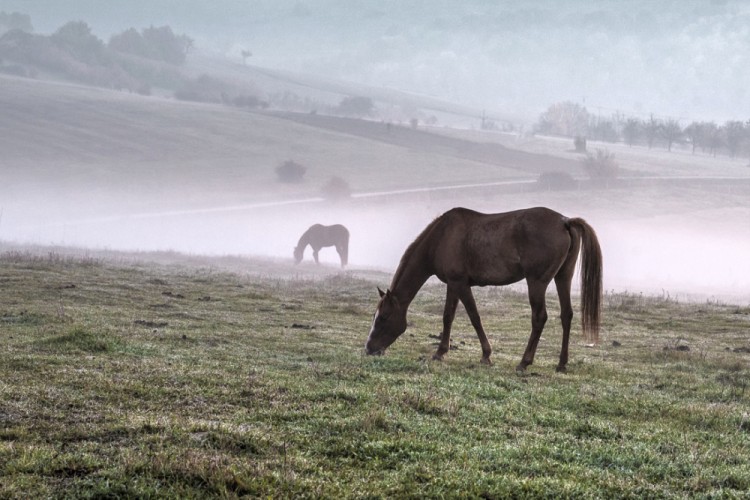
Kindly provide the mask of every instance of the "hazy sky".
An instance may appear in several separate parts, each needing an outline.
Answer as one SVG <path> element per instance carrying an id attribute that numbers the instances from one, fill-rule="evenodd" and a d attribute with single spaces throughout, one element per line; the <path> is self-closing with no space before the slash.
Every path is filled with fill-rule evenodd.
<path id="1" fill-rule="evenodd" d="M 175 31 L 195 38 L 197 48 L 239 59 L 242 48 L 253 51 L 252 64 L 298 71 L 427 94 L 485 109 L 534 118 L 555 101 L 570 100 L 583 103 L 593 112 L 651 113 L 690 121 L 702 119 L 719 121 L 750 118 L 750 94 L 745 83 L 750 81 L 750 2 L 736 0 L 626 1 L 552 1 L 427 0 L 411 1 L 389 0 L 256 0 L 252 1 L 136 0 L 125 2 L 105 2 L 98 0 L 0 0 L 0 10 L 28 12 L 38 33 L 49 33 L 68 20 L 88 21 L 95 34 L 106 41 L 112 33 L 131 27 L 170 25 Z"/>

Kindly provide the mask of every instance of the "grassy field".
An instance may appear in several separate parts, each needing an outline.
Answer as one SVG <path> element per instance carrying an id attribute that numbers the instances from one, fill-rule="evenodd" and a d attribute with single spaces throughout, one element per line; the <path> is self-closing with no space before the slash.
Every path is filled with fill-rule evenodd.
<path id="1" fill-rule="evenodd" d="M 375 285 L 388 281 L 387 275 L 269 261 L 205 259 L 198 262 L 182 256 L 78 257 L 57 253 L 7 251 L 0 260 L 0 498 L 77 497 L 366 497 L 743 498 L 750 489 L 749 308 L 714 302 L 686 304 L 661 295 L 606 294 L 602 341 L 599 347 L 585 348 L 576 322 L 568 375 L 554 373 L 560 335 L 555 297 L 550 297 L 550 319 L 534 365 L 522 376 L 513 372 L 529 334 L 529 313 L 524 292 L 517 289 L 478 289 L 477 301 L 495 350 L 493 367 L 480 366 L 480 348 L 464 313 L 458 312 L 453 349 L 442 363 L 430 359 L 440 328 L 443 285 L 429 283 L 410 308 L 410 327 L 384 357 L 364 357 L 361 352 L 376 299 Z"/>

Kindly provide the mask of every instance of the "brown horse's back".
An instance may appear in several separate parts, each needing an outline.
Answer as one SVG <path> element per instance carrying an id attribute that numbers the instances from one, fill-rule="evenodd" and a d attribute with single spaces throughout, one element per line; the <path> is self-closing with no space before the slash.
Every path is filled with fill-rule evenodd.
<path id="1" fill-rule="evenodd" d="M 311 245 L 315 248 L 319 248 L 347 244 L 349 239 L 349 232 L 346 227 L 340 224 L 336 224 L 328 226 L 320 224 L 313 224 L 306 232 L 304 236 Z"/>
<path id="2" fill-rule="evenodd" d="M 571 246 L 571 236 L 564 216 L 547 208 L 537 208 L 494 214 L 485 214 L 462 208 L 455 208 L 443 214 L 434 229 L 430 239 L 433 250 L 432 260 L 436 275 L 443 281 L 463 281 L 470 285 L 505 285 L 530 277 L 546 281 L 551 280 L 564 262 Z"/>

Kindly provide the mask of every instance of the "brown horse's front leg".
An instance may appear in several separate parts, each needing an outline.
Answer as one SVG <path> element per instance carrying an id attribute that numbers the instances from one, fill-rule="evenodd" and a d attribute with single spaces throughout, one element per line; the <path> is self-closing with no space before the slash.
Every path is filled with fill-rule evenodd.
<path id="1" fill-rule="evenodd" d="M 433 356 L 433 360 L 443 360 L 444 355 L 449 351 L 450 345 L 450 333 L 458 302 L 458 297 L 449 286 L 446 296 L 443 318 L 443 330 L 442 330 L 440 343 L 437 350 Z"/>
<path id="2" fill-rule="evenodd" d="M 484 364 L 491 365 L 492 363 L 490 358 L 492 351 L 490 344 L 484 331 L 475 301 L 470 287 L 466 286 L 459 290 L 459 296 L 466 310 L 472 324 L 479 338 L 483 353 L 481 361 Z"/>

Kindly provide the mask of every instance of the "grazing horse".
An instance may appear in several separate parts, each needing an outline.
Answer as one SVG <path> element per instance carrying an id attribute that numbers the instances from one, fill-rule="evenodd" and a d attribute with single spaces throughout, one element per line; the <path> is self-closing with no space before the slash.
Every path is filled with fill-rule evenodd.
<path id="1" fill-rule="evenodd" d="M 294 257 L 297 264 L 301 262 L 307 245 L 311 246 L 313 250 L 313 256 L 316 263 L 319 263 L 318 254 L 321 248 L 326 247 L 335 246 L 340 258 L 342 268 L 346 266 L 348 262 L 349 231 L 344 226 L 339 224 L 328 226 L 318 224 L 314 224 L 301 236 L 294 250 Z"/>
<path id="2" fill-rule="evenodd" d="M 582 248 L 581 283 L 582 328 L 587 339 L 598 343 L 602 286 L 602 256 L 595 230 L 581 218 L 568 218 L 547 208 L 539 207 L 496 214 L 484 214 L 463 208 L 453 208 L 431 222 L 406 250 L 394 275 L 389 289 L 385 292 L 379 289 L 380 298 L 365 347 L 366 354 L 381 354 L 407 329 L 406 312 L 412 300 L 428 278 L 434 275 L 447 285 L 441 340 L 433 359 L 442 360 L 450 346 L 450 333 L 458 302 L 462 302 L 480 341 L 483 353 L 482 362 L 490 365 L 491 346 L 483 329 L 471 289 L 472 286 L 505 285 L 526 279 L 532 313 L 531 332 L 525 352 L 516 370 L 523 371 L 532 363 L 547 316 L 545 296 L 548 285 L 554 279 L 560 302 L 563 332 L 562 345 L 557 371 L 564 372 L 568 361 L 568 346 L 573 310 L 571 302 L 571 285 L 579 252 Z"/>

